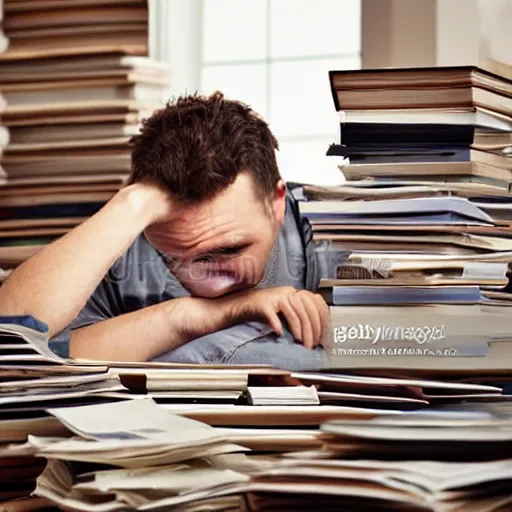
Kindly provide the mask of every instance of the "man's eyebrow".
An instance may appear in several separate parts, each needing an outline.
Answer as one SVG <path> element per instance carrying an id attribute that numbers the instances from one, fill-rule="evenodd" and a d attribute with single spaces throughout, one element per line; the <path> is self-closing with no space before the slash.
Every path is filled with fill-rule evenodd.
<path id="1" fill-rule="evenodd" d="M 238 252 L 248 247 L 252 243 L 247 240 L 247 241 L 235 243 L 236 244 L 227 244 L 220 246 L 214 247 L 205 251 L 204 249 L 199 253 L 195 255 L 191 256 L 185 259 L 194 260 L 208 255 L 217 254 L 221 254 L 227 252 Z M 169 262 L 175 261 L 181 258 L 178 256 L 165 254 L 157 249 L 157 250 L 164 259 Z"/>
<path id="2" fill-rule="evenodd" d="M 195 256 L 196 258 L 202 256 L 210 254 L 216 254 L 225 252 L 229 252 L 233 251 L 234 252 L 242 250 L 250 245 L 250 242 L 246 241 L 247 242 L 241 242 L 234 244 L 227 244 L 220 246 L 212 248 L 206 251 L 201 251 L 201 253 Z"/>

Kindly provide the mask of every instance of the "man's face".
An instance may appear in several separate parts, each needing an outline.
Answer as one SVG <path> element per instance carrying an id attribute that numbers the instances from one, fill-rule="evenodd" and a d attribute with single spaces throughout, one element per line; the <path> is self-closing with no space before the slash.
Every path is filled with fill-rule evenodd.
<path id="1" fill-rule="evenodd" d="M 152 225 L 144 231 L 149 242 L 165 256 L 169 270 L 193 296 L 212 298 L 254 286 L 261 280 L 281 223 L 284 216 L 286 187 L 281 180 L 276 187 L 275 194 L 266 204 L 256 193 L 255 186 L 250 175 L 241 172 L 232 185 L 213 197 L 198 204 L 181 206 L 170 222 Z"/>

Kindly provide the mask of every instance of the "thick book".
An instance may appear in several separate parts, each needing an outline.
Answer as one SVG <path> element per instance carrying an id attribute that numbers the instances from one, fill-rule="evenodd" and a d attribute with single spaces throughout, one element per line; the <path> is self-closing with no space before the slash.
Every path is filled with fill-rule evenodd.
<path id="1" fill-rule="evenodd" d="M 8 198 L 11 197 L 19 197 L 17 198 L 52 194 L 81 193 L 94 192 L 115 192 L 121 188 L 121 183 L 116 184 L 112 183 L 98 184 L 91 183 L 87 184 L 65 185 L 43 186 L 29 186 L 23 187 L 15 186 L 13 187 L 8 184 L 0 187 L 0 197 Z"/>
<path id="2" fill-rule="evenodd" d="M 335 286 L 328 288 L 320 288 L 320 292 L 328 304 L 337 306 L 378 305 L 450 304 L 477 304 L 481 298 L 481 292 L 479 286 L 445 286 L 441 287 L 415 286 L 397 286 L 392 288 L 386 287 L 378 287 L 378 281 L 366 286 Z"/>
<path id="3" fill-rule="evenodd" d="M 87 173 L 74 175 L 38 176 L 10 177 L 8 181 L 1 183 L 2 190 L 7 190 L 16 188 L 21 189 L 31 187 L 37 187 L 60 186 L 68 185 L 87 186 L 90 184 L 103 184 L 115 186 L 120 186 L 126 183 L 127 179 L 126 174 L 112 173 L 93 174 Z"/>
<path id="4" fill-rule="evenodd" d="M 5 154 L 13 155 L 17 154 L 48 153 L 55 151 L 61 153 L 74 150 L 88 149 L 95 151 L 118 149 L 125 149 L 129 148 L 130 137 L 124 136 L 107 138 L 86 139 L 82 138 L 67 140 L 56 140 L 40 142 L 16 143 L 9 144 Z"/>
<path id="5" fill-rule="evenodd" d="M 449 149 L 455 147 L 469 147 L 486 151 L 499 149 L 505 154 L 512 146 L 512 130 L 508 132 L 480 130 L 468 125 L 444 125 L 436 124 L 430 125 L 404 124 L 348 123 L 340 126 L 340 145 L 354 151 L 367 152 L 380 149 L 395 150 L 406 150 L 411 148 L 420 148 L 434 151 L 438 149 Z M 335 145 L 329 149 L 328 154 L 338 154 L 343 155 Z"/>
<path id="6" fill-rule="evenodd" d="M 485 164 L 503 169 L 512 170 L 512 159 L 503 154 L 495 153 L 462 146 L 441 146 L 437 145 L 427 146 L 396 146 L 392 147 L 374 146 L 375 147 L 339 146 L 335 150 L 337 155 L 349 158 L 350 163 L 358 164 L 419 163 L 464 163 L 468 162 Z"/>
<path id="7" fill-rule="evenodd" d="M 98 123 L 85 123 L 61 124 L 34 126 L 10 127 L 9 132 L 11 144 L 35 144 L 48 143 L 61 144 L 65 142 L 80 141 L 82 145 L 87 142 L 94 143 L 96 140 L 124 138 L 133 136 L 138 134 L 140 129 L 140 123 L 129 124 L 116 122 L 100 122 Z"/>
<path id="8" fill-rule="evenodd" d="M 136 71 L 150 75 L 160 75 L 169 73 L 169 66 L 156 60 L 143 56 L 126 55 L 122 52 L 105 52 L 105 53 L 89 55 L 87 53 L 75 56 L 71 59 L 67 56 L 43 56 L 37 59 L 24 59 L 9 61 L 3 61 L 0 70 L 0 81 L 5 83 L 21 81 L 28 81 L 50 75 L 54 81 L 58 77 L 84 76 L 98 76 L 99 74 Z"/>
<path id="9" fill-rule="evenodd" d="M 378 219 L 382 221 L 391 220 L 396 217 L 431 215 L 435 216 L 439 214 L 454 215 L 486 223 L 493 224 L 493 219 L 465 198 L 455 197 L 432 197 L 430 198 L 418 198 L 398 200 L 362 201 L 315 201 L 299 202 L 299 208 L 300 214 L 309 218 L 320 218 L 328 220 L 333 218 L 364 221 L 365 218 Z"/>
<path id="10" fill-rule="evenodd" d="M 332 344 L 328 347 L 329 360 L 325 367 L 332 369 L 379 369 L 475 371 L 509 371 L 512 354 L 512 341 L 510 335 L 512 331 L 512 308 L 508 305 L 444 305 L 384 306 L 331 306 Z"/>
<path id="11" fill-rule="evenodd" d="M 108 23 L 112 25 L 112 30 L 116 31 L 116 24 L 131 22 L 148 21 L 148 10 L 145 2 L 139 2 L 134 5 L 118 5 L 114 4 L 94 6 L 89 5 L 83 6 L 75 6 L 63 5 L 59 8 L 49 9 L 32 4 L 33 10 L 11 11 L 4 21 L 4 27 L 7 32 L 31 28 L 89 24 Z"/>
<path id="12" fill-rule="evenodd" d="M 49 10 L 54 9 L 65 8 L 69 6 L 68 0 L 6 0 L 4 7 L 4 11 L 7 13 L 32 11 L 41 9 L 43 8 Z M 145 0 L 74 0 L 73 5 L 75 7 L 91 7 L 96 6 L 102 7 L 108 5 L 138 5 L 140 6 L 145 4 Z"/>
<path id="13" fill-rule="evenodd" d="M 472 106 L 478 106 L 510 116 L 512 112 L 512 98 L 507 96 L 476 87 L 470 87 L 465 90 L 448 88 L 429 90 L 406 89 L 398 91 L 376 91 L 372 89 L 362 90 L 342 91 L 338 92 L 338 100 L 340 107 L 345 109 L 368 108 L 426 108 L 435 107 L 454 108 Z"/>
<path id="14" fill-rule="evenodd" d="M 354 130 L 361 130 L 354 125 L 360 124 L 369 126 L 376 125 L 389 126 L 389 130 L 396 130 L 395 126 L 401 126 L 423 127 L 431 133 L 431 126 L 439 126 L 443 130 L 467 129 L 467 127 L 494 132 L 510 132 L 512 128 L 512 120 L 509 116 L 501 114 L 479 107 L 466 107 L 455 109 L 438 108 L 418 109 L 372 109 L 342 110 L 338 112 L 341 127 L 349 125 Z"/>
<path id="15" fill-rule="evenodd" d="M 114 123 L 130 125 L 138 124 L 151 115 L 152 111 L 143 109 L 135 110 L 135 104 L 133 110 L 127 113 L 110 111 L 107 107 L 102 113 L 101 111 L 82 112 L 78 115 L 71 112 L 50 111 L 40 112 L 36 111 L 28 113 L 19 112 L 11 115 L 9 119 L 4 119 L 3 122 L 10 129 L 14 127 L 22 129 L 28 127 L 33 128 L 37 128 L 41 126 L 52 126 L 56 127 L 59 125 L 83 125 L 87 123 Z"/>
<path id="16" fill-rule="evenodd" d="M 382 287 L 389 289 L 399 286 L 427 286 L 431 287 L 442 286 L 478 285 L 482 287 L 489 288 L 503 289 L 508 283 L 508 277 L 483 276 L 479 277 L 475 276 L 463 276 L 462 272 L 458 273 L 442 269 L 433 276 L 429 270 L 410 270 L 396 271 L 385 276 L 376 278 L 374 274 L 369 273 L 367 269 L 363 268 L 352 268 L 348 269 L 340 268 L 339 279 L 321 279 L 319 283 L 319 291 L 323 296 L 325 288 L 327 291 L 334 286 L 366 286 L 370 283 Z M 455 254 L 460 257 L 465 255 Z"/>
<path id="17" fill-rule="evenodd" d="M 406 244 L 401 240 L 384 239 L 376 241 L 361 239 L 346 239 L 338 244 L 344 251 L 361 252 L 382 251 L 392 255 L 399 254 L 406 250 L 409 253 L 415 253 L 425 255 L 431 255 L 464 256 L 481 254 L 481 251 L 475 248 L 447 243 L 431 242 L 432 243 L 418 242 L 410 242 Z M 453 223 L 453 219 L 440 219 L 439 223 Z M 364 223 L 353 224 L 364 228 Z M 405 224 L 394 223 L 395 227 L 399 227 Z M 321 241 L 329 238 L 327 237 L 320 237 Z M 464 221 L 460 220 L 460 225 L 464 225 Z M 314 240 L 319 240 L 316 236 Z"/>
<path id="18" fill-rule="evenodd" d="M 370 179 L 365 180 L 347 181 L 344 185 L 334 186 L 303 185 L 300 190 L 301 197 L 297 200 L 352 200 L 359 199 L 372 200 L 423 197 L 448 196 L 452 195 L 470 198 L 474 197 L 497 196 L 506 197 L 510 195 L 508 191 L 502 188 L 479 183 L 448 182 L 435 182 L 425 183 L 397 181 L 386 184 Z"/>
<path id="19" fill-rule="evenodd" d="M 106 152 L 100 152 L 87 155 L 85 154 L 68 155 L 62 156 L 58 155 L 36 156 L 20 155 L 19 158 L 12 155 L 4 158 L 4 168 L 9 178 L 16 178 L 41 176 L 53 176 L 79 174 L 104 174 L 123 173 L 128 174 L 131 169 L 131 161 L 129 151 L 124 151 L 117 154 L 106 154 Z"/>
<path id="20" fill-rule="evenodd" d="M 134 77 L 129 77 L 129 80 L 108 79 L 104 80 L 75 80 L 56 82 L 49 82 L 38 84 L 38 88 L 31 88 L 25 87 L 21 84 L 9 84 L 9 86 L 3 86 L 3 93 L 9 109 L 13 109 L 17 106 L 42 104 L 47 105 L 76 101 L 80 99 L 87 101 L 94 101 L 127 100 L 158 103 L 162 101 L 161 97 L 166 84 L 160 83 L 144 83 L 131 81 Z"/>
<path id="21" fill-rule="evenodd" d="M 90 34 L 64 34 L 60 36 L 48 36 L 44 37 L 11 39 L 9 47 L 0 57 L 0 62 L 9 62 L 23 60 L 65 56 L 72 58 L 86 54 L 93 55 L 108 53 L 123 53 L 127 55 L 146 56 L 148 52 L 148 37 L 147 26 L 142 30 L 123 32 L 121 23 L 118 30 L 109 29 L 102 32 L 95 33 L 93 38 Z"/>
<path id="22" fill-rule="evenodd" d="M 70 197 L 64 196 L 57 204 L 50 204 L 47 203 L 24 206 L 0 207 L 0 219 L 33 219 L 48 218 L 71 217 L 88 217 L 93 215 L 103 207 L 106 201 L 104 200 L 93 202 L 71 202 Z"/>
<path id="23" fill-rule="evenodd" d="M 488 163 L 476 162 L 447 162 L 435 163 L 429 162 L 363 164 L 342 165 L 340 168 L 347 180 L 353 180 L 369 178 L 387 178 L 393 181 L 406 179 L 407 180 L 415 179 L 422 181 L 434 181 L 439 178 L 442 181 L 452 181 L 452 176 L 464 176 L 464 182 L 467 176 L 472 176 L 498 182 L 503 181 L 512 182 L 512 173 L 510 169 L 495 166 Z"/>
<path id="24" fill-rule="evenodd" d="M 93 100 L 81 101 L 77 100 L 58 102 L 48 104 L 44 103 L 40 104 L 24 104 L 9 106 L 8 105 L 3 115 L 3 123 L 8 126 L 20 119 L 28 117 L 33 119 L 37 118 L 52 117 L 60 117 L 65 116 L 67 123 L 72 115 L 78 123 L 86 120 L 81 116 L 116 116 L 114 120 L 121 119 L 130 114 L 134 114 L 139 117 L 141 111 L 150 112 L 162 106 L 157 102 L 149 102 L 137 101 L 130 99 L 111 99 L 109 100 Z"/>
<path id="25" fill-rule="evenodd" d="M 84 204 L 88 205 L 96 203 L 106 203 L 112 198 L 115 192 L 103 192 L 84 191 L 76 192 L 39 194 L 26 196 L 3 197 L 0 195 L 1 204 L 0 209 L 0 219 L 5 209 L 11 208 L 29 208 L 38 206 L 42 206 L 46 207 L 50 205 L 75 204 L 75 205 Z M 87 209 L 86 212 L 91 210 Z M 95 209 L 91 211 L 97 211 Z"/>
<path id="26" fill-rule="evenodd" d="M 335 233 L 314 233 L 313 239 L 316 241 L 333 241 L 335 249 L 342 250 L 346 242 L 372 242 L 377 246 L 381 243 L 383 250 L 388 243 L 399 244 L 403 244 L 403 250 L 407 252 L 410 244 L 420 245 L 427 244 L 425 247 L 428 249 L 428 244 L 441 244 L 459 246 L 473 248 L 483 251 L 495 252 L 504 251 L 512 251 L 512 239 L 505 237 L 488 236 L 468 233 L 429 233 L 425 232 L 413 233 L 364 233 L 364 225 L 360 232 L 344 233 L 340 230 Z"/>
<path id="27" fill-rule="evenodd" d="M 323 269 L 319 284 L 319 291 L 339 286 L 374 286 L 385 287 L 389 290 L 396 286 L 462 286 L 475 285 L 487 288 L 502 288 L 508 284 L 507 275 L 511 252 L 460 254 L 430 254 L 426 251 L 420 252 L 410 252 L 410 248 L 402 246 L 402 251 L 389 251 L 384 245 L 372 251 L 353 251 L 345 258 L 335 262 L 335 257 L 331 257 L 329 268 Z M 343 250 L 346 244 L 341 244 Z"/>
<path id="28" fill-rule="evenodd" d="M 512 76 L 507 78 L 473 66 L 421 68 L 386 68 L 375 70 L 351 70 L 333 71 L 329 73 L 332 92 L 336 110 L 365 109 L 430 108 L 457 108 L 480 107 L 508 115 L 512 114 Z"/>
<path id="29" fill-rule="evenodd" d="M 408 145 L 426 145 L 469 146 L 473 144 L 475 136 L 475 128 L 470 125 L 426 124 L 418 124 L 406 123 L 402 124 L 390 123 L 346 123 L 340 125 L 340 141 L 342 145 L 351 147 L 355 146 L 360 147 Z"/>
<path id="30" fill-rule="evenodd" d="M 466 233 L 471 234 L 486 235 L 498 237 L 502 236 L 506 238 L 510 231 L 507 226 L 481 226 L 477 225 L 455 226 L 431 225 L 423 225 L 419 226 L 413 225 L 408 225 L 400 226 L 398 231 L 396 226 L 388 225 L 375 225 L 367 224 L 362 228 L 359 226 L 350 224 L 334 223 L 332 224 L 324 224 L 312 225 L 312 229 L 313 233 L 336 234 L 347 234 L 356 232 L 358 233 L 391 235 L 392 234 L 412 234 L 423 235 L 440 233 L 449 234 L 464 234 Z"/>
<path id="31" fill-rule="evenodd" d="M 9 35 L 12 40 L 25 39 L 34 39 L 39 37 L 52 36 L 73 35 L 77 34 L 93 36 L 100 32 L 104 32 L 111 29 L 111 25 L 107 22 L 90 25 L 79 25 L 40 27 L 32 27 L 24 29 L 10 30 Z M 134 22 L 123 23 L 123 29 L 125 32 L 146 30 L 147 25 L 144 21 L 140 22 Z"/>

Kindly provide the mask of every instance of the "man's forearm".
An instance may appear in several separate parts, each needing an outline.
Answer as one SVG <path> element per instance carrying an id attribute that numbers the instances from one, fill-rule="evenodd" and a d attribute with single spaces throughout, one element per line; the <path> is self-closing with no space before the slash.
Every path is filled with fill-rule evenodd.
<path id="1" fill-rule="evenodd" d="M 215 300 L 187 297 L 174 299 L 91 325 L 72 332 L 70 347 L 70 357 L 77 359 L 128 361 L 146 361 L 168 352 L 196 338 L 227 328 L 238 321 L 231 306 Z"/>
<path id="2" fill-rule="evenodd" d="M 0 289 L 0 315 L 31 315 L 48 324 L 51 336 L 65 328 L 77 315 L 111 266 L 128 248 L 148 224 L 150 212 L 146 210 L 142 195 L 135 196 L 128 191 L 123 190 L 97 213 L 72 231 L 48 246 L 20 266 L 16 270 Z"/>
<path id="3" fill-rule="evenodd" d="M 195 297 L 183 297 L 174 299 L 80 329 L 75 330 L 72 335 L 70 349 L 70 356 L 77 359 L 86 359 L 128 361 L 145 361 L 153 359 L 199 337 L 222 330 L 237 324 L 254 320 L 265 321 L 279 334 L 282 328 L 277 316 L 282 310 L 292 327 L 292 332 L 297 339 L 302 339 L 304 330 L 304 342 L 312 346 L 320 340 L 323 322 L 318 323 L 307 319 L 311 316 L 306 307 L 291 314 L 285 302 L 296 295 L 303 301 L 309 292 L 285 286 L 268 289 L 256 289 L 236 293 L 215 299 L 207 299 Z M 323 315 L 318 311 L 318 319 L 323 316 L 324 320 L 330 315 L 327 306 L 323 301 Z M 309 329 L 311 336 L 306 335 Z M 295 319 L 301 325 L 296 325 Z"/>
<path id="4" fill-rule="evenodd" d="M 70 357 L 77 359 L 86 359 L 124 361 L 145 361 L 150 360 L 185 343 L 188 339 L 185 334 L 175 325 L 178 321 L 176 309 L 180 306 L 180 299 L 175 299 L 107 320 L 73 331 L 70 344 Z"/>

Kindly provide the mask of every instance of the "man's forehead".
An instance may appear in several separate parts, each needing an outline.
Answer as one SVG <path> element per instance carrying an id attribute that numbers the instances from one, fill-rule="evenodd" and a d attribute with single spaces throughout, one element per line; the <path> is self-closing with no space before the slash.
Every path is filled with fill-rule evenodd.
<path id="1" fill-rule="evenodd" d="M 250 244 L 257 241 L 268 228 L 268 215 L 260 199 L 255 197 L 254 193 L 244 193 L 244 178 L 246 186 L 250 184 L 246 177 L 239 177 L 232 187 L 209 200 L 202 201 L 195 204 L 183 204 L 177 205 L 178 210 L 169 222 L 147 228 L 148 240 L 156 247 L 167 255 L 182 258 L 188 258 L 216 250 Z"/>
<path id="2" fill-rule="evenodd" d="M 219 252 L 223 250 L 247 247 L 256 241 L 256 234 L 248 231 L 235 230 L 235 231 L 216 234 L 212 232 L 205 232 L 203 236 L 199 235 L 195 236 L 191 233 L 182 233 L 181 237 L 175 230 L 159 230 L 159 232 L 150 232 L 146 233 L 146 237 L 152 245 L 167 256 L 182 259 L 192 259 L 198 256 L 210 253 Z"/>
<path id="3" fill-rule="evenodd" d="M 183 226 L 200 223 L 206 223 L 216 219 L 229 220 L 235 220 L 242 222 L 248 219 L 247 215 L 251 215 L 265 213 L 266 211 L 264 202 L 253 194 L 246 193 L 242 190 L 237 193 L 233 190 L 228 193 L 220 194 L 214 197 L 195 203 L 183 203 L 178 206 L 179 209 L 176 215 L 176 220 L 180 222 Z"/>

